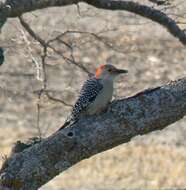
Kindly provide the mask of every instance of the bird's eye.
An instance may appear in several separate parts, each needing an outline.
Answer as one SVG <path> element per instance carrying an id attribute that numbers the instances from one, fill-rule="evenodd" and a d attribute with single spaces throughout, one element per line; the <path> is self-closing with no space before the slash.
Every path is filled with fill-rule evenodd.
<path id="1" fill-rule="evenodd" d="M 110 72 L 113 70 L 110 68 L 107 70 Z"/>

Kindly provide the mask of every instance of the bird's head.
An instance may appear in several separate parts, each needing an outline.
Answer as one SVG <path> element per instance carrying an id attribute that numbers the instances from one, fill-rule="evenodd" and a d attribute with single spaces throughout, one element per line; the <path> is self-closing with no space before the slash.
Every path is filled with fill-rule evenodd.
<path id="1" fill-rule="evenodd" d="M 96 72 L 95 77 L 99 79 L 114 80 L 118 75 L 128 73 L 128 71 L 123 69 L 118 69 L 114 66 L 110 64 L 104 64 L 106 65 L 102 65 L 96 69 Z"/>

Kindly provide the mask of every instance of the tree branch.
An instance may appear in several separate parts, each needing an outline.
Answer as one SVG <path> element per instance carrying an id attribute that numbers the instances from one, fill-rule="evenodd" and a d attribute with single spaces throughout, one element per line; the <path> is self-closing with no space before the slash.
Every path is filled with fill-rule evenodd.
<path id="1" fill-rule="evenodd" d="M 28 148 L 25 148 L 22 152 L 18 152 L 11 155 L 4 165 L 3 169 L 1 171 L 1 178 L 0 189 L 15 190 L 35 190 L 37 189 L 60 173 L 64 171 L 78 162 L 100 152 L 107 150 L 120 144 L 128 142 L 133 137 L 137 135 L 142 135 L 156 130 L 160 130 L 184 117 L 186 113 L 186 78 L 184 78 L 160 87 L 144 91 L 132 97 L 112 102 L 107 112 L 101 115 L 82 118 L 74 125 L 54 134 L 38 143 L 36 143 Z"/>
<path id="2" fill-rule="evenodd" d="M 172 4 L 168 1 L 170 0 L 148 0 L 151 2 L 158 5 L 158 6 L 161 5 L 168 5 Z"/>
<path id="3" fill-rule="evenodd" d="M 73 54 L 73 49 L 71 49 L 70 45 L 62 41 L 61 41 L 66 47 L 70 48 L 71 52 L 71 58 L 67 57 L 61 52 L 51 45 L 49 44 L 53 41 L 55 41 L 55 39 L 50 40 L 46 41 L 41 38 L 38 34 L 36 34 L 26 21 L 20 15 L 19 19 L 21 24 L 24 28 L 30 35 L 34 39 L 43 47 L 44 55 L 45 53 L 44 59 L 44 61 L 47 55 L 47 50 L 48 48 L 52 49 L 55 53 L 59 55 L 67 62 L 71 64 L 73 64 L 79 68 L 83 71 L 90 75 L 91 74 L 86 67 L 85 67 L 80 63 L 76 62 L 74 57 Z M 44 68 L 45 63 L 42 60 L 42 67 Z M 46 87 L 46 82 L 44 82 L 44 83 Z M 43 78 L 46 80 L 46 77 Z M 44 76 L 46 75 L 45 73 Z"/>
<path id="4" fill-rule="evenodd" d="M 0 29 L 8 17 L 15 17 L 20 16 L 24 13 L 31 11 L 48 7 L 59 6 L 65 6 L 70 5 L 77 4 L 80 2 L 84 2 L 89 4 L 97 8 L 109 10 L 122 10 L 131 12 L 149 19 L 153 21 L 158 23 L 163 26 L 174 36 L 179 39 L 182 44 L 186 46 L 186 32 L 180 28 L 174 20 L 161 11 L 154 8 L 131 1 L 113 0 L 20 0 L 6 0 L 5 2 L 1 1 L 0 2 Z"/>
<path id="5" fill-rule="evenodd" d="M 186 32 L 180 28 L 174 20 L 161 11 L 151 7 L 144 5 L 139 4 L 131 1 L 125 1 L 105 0 L 97 0 L 93 1 L 89 0 L 86 0 L 86 2 L 98 8 L 112 10 L 123 10 L 131 12 L 149 19 L 153 21 L 158 23 L 166 28 L 169 32 L 171 34 L 175 37 L 178 38 L 183 45 L 186 45 Z"/>

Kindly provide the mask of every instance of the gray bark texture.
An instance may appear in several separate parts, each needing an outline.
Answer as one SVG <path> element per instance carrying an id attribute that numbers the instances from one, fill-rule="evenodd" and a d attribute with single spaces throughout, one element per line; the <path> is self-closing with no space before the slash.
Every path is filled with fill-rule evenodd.
<path id="1" fill-rule="evenodd" d="M 111 103 L 107 111 L 101 115 L 82 118 L 72 126 L 66 128 L 61 131 L 57 132 L 43 140 L 25 148 L 21 151 L 14 153 L 8 158 L 0 172 L 1 177 L 0 184 L 0 189 L 5 190 L 36 190 L 53 178 L 70 167 L 84 159 L 91 157 L 91 156 L 121 144 L 129 141 L 133 137 L 151 132 L 151 131 L 160 130 L 184 117 L 186 113 L 186 78 L 184 78 L 159 87 L 146 90 L 132 97 L 115 101 Z"/>

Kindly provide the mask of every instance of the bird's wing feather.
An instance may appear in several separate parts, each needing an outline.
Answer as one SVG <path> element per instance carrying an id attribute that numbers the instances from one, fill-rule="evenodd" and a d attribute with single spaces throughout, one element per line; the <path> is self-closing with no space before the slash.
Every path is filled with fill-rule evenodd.
<path id="1" fill-rule="evenodd" d="M 78 116 L 82 111 L 86 110 L 87 107 L 95 100 L 97 96 L 103 88 L 103 86 L 100 81 L 100 80 L 94 77 L 89 79 L 84 83 L 84 84 L 80 92 L 80 93 L 79 97 L 74 106 L 72 111 L 72 115 L 71 115 L 74 119 L 78 117 Z"/>

